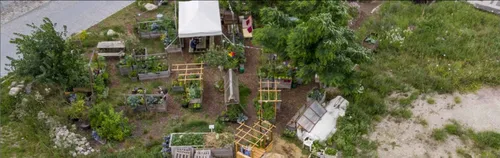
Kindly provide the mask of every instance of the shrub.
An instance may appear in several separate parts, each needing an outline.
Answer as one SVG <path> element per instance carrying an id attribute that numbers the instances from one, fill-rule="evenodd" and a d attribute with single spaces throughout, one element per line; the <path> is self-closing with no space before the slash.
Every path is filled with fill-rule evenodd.
<path id="1" fill-rule="evenodd" d="M 225 123 L 221 121 L 217 121 L 215 124 L 215 132 L 220 133 L 222 133 L 226 127 Z"/>
<path id="2" fill-rule="evenodd" d="M 432 98 L 428 98 L 427 101 L 428 104 L 435 104 L 435 100 Z"/>
<path id="3" fill-rule="evenodd" d="M 282 136 L 286 138 L 295 138 L 296 136 L 296 131 L 288 129 L 285 129 L 283 132 Z"/>
<path id="4" fill-rule="evenodd" d="M 481 147 L 483 148 L 485 147 L 489 147 L 497 149 L 500 149 L 500 133 L 495 132 L 491 131 L 482 131 L 484 132 L 479 132 L 475 134 L 474 139 L 475 143 Z"/>
<path id="5" fill-rule="evenodd" d="M 402 118 L 407 119 L 411 118 L 413 114 L 411 110 L 404 108 L 399 108 L 390 112 L 391 116 L 398 118 Z"/>
<path id="6" fill-rule="evenodd" d="M 462 128 L 457 122 L 453 122 L 453 124 L 446 124 L 444 128 L 448 134 L 457 135 L 455 136 L 460 136 L 464 134 L 464 132 Z"/>
<path id="7" fill-rule="evenodd" d="M 325 153 L 327 155 L 336 155 L 337 154 L 337 150 L 333 148 L 326 148 Z"/>
<path id="8" fill-rule="evenodd" d="M 461 98 L 457 96 L 455 98 L 454 96 L 454 101 L 456 104 L 460 104 L 461 102 Z"/>
<path id="9" fill-rule="evenodd" d="M 110 104 L 102 103 L 92 108 L 89 113 L 91 125 L 97 132 L 101 136 L 107 139 L 116 140 L 121 141 L 127 136 L 131 134 L 131 128 L 126 117 L 123 116 L 122 112 L 116 112 Z"/>
<path id="10" fill-rule="evenodd" d="M 68 110 L 67 112 L 70 117 L 73 118 L 86 119 L 87 117 L 87 112 L 88 108 L 85 104 L 85 101 L 83 100 L 79 100 L 75 102 L 74 102 Z"/>
<path id="11" fill-rule="evenodd" d="M 447 134 L 445 130 L 441 129 L 434 129 L 432 132 L 431 137 L 432 135 L 432 138 L 438 141 L 443 141 L 447 139 Z"/>

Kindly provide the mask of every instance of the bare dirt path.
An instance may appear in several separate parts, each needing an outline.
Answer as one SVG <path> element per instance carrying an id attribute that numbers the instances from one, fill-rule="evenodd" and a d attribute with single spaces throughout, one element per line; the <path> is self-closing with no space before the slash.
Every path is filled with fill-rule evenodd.
<path id="1" fill-rule="evenodd" d="M 444 142 L 440 143 L 431 138 L 432 130 L 436 128 L 443 128 L 444 125 L 450 123 L 450 120 L 455 120 L 466 127 L 470 127 L 476 131 L 481 131 L 490 130 L 500 132 L 500 96 L 500 87 L 493 88 L 487 87 L 481 89 L 475 93 L 465 94 L 448 94 L 429 96 L 435 100 L 436 104 L 429 104 L 426 100 L 418 99 L 412 105 L 413 118 L 399 123 L 395 122 L 393 118 L 388 117 L 375 126 L 375 131 L 371 134 L 370 139 L 378 141 L 379 145 L 378 150 L 379 157 L 458 157 L 455 150 L 459 148 L 467 149 L 471 146 L 463 143 L 458 137 L 451 136 Z M 422 125 L 421 120 L 426 120 L 427 126 Z M 460 103 L 455 101 L 455 97 L 460 98 Z"/>
<path id="2" fill-rule="evenodd" d="M 245 110 L 248 117 L 247 124 L 252 124 L 258 119 L 256 115 L 256 110 L 255 106 L 253 102 L 253 99 L 257 97 L 259 86 L 258 81 L 259 83 L 259 77 L 257 76 L 257 72 L 259 64 L 260 50 L 258 49 L 253 49 L 245 48 L 246 63 L 245 64 L 245 73 L 239 75 L 239 81 L 248 87 L 251 91 L 251 92 L 247 101 L 247 107 Z M 247 40 L 246 42 L 245 40 L 245 46 L 253 46 L 251 42 L 252 41 Z"/>
<path id="3" fill-rule="evenodd" d="M 355 18 L 349 26 L 349 28 L 353 29 L 354 30 L 358 29 L 366 19 L 374 13 L 375 12 L 371 12 L 378 6 L 382 4 L 382 1 L 373 1 L 369 2 L 357 3 L 359 6 L 359 13 L 358 17 Z"/>

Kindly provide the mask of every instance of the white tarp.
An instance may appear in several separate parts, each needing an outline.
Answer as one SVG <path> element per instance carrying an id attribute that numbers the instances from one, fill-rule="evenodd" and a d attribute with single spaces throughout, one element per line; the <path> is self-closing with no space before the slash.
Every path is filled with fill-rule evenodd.
<path id="1" fill-rule="evenodd" d="M 335 133 L 336 129 L 336 123 L 338 118 L 345 115 L 345 111 L 348 105 L 348 101 L 343 98 L 344 97 L 338 96 L 337 97 L 331 100 L 325 108 L 326 112 L 320 119 L 312 128 L 309 132 L 305 130 L 303 130 L 297 129 L 297 135 L 302 141 L 307 137 L 312 140 L 324 141 L 330 136 Z"/>
<path id="2" fill-rule="evenodd" d="M 179 2 L 179 25 L 178 34 L 179 38 L 197 37 L 204 36 L 209 36 L 222 35 L 221 18 L 220 19 L 219 1 L 187 1 L 185 2 Z"/>

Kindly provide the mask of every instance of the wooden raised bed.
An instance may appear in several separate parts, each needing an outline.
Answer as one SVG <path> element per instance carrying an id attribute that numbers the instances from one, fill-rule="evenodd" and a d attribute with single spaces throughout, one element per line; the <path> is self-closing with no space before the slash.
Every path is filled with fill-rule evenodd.
<path id="1" fill-rule="evenodd" d="M 292 85 L 292 79 L 279 79 L 275 80 L 280 83 L 278 83 L 278 88 L 287 89 L 291 89 Z"/>
<path id="2" fill-rule="evenodd" d="M 166 71 L 162 71 L 155 73 L 145 73 L 141 74 L 141 73 L 138 74 L 138 78 L 140 81 L 147 80 L 157 79 L 162 78 L 166 78 L 170 77 L 170 66 L 169 69 Z"/>
<path id="3" fill-rule="evenodd" d="M 177 146 L 172 144 L 173 141 L 177 135 L 188 135 L 192 134 L 197 135 L 197 134 L 202 135 L 206 135 L 211 133 L 197 132 L 195 133 L 172 133 L 169 142 L 169 146 L 172 150 L 172 156 L 176 156 L 179 152 L 186 153 L 186 155 L 189 155 L 189 157 L 196 157 L 196 153 L 200 151 L 209 151 L 213 157 L 223 158 L 227 157 L 228 158 L 233 158 L 234 156 L 234 151 L 232 146 L 234 146 L 232 144 L 227 147 L 221 147 L 207 146 L 204 144 L 200 144 L 187 145 Z"/>
<path id="4" fill-rule="evenodd" d="M 132 69 L 131 67 L 121 66 L 119 64 L 118 68 L 120 73 L 120 75 L 124 76 L 128 76 L 131 71 L 132 73 Z"/>
<path id="5" fill-rule="evenodd" d="M 138 33 L 140 38 L 145 39 L 153 39 L 161 37 L 162 33 L 161 31 L 139 31 Z"/>

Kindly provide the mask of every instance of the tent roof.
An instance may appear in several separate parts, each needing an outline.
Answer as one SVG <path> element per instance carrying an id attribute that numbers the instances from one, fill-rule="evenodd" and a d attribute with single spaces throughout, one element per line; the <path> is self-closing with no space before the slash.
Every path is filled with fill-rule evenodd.
<path id="1" fill-rule="evenodd" d="M 218 1 L 187 1 L 185 2 L 179 2 L 179 25 L 178 34 L 179 38 L 183 38 L 205 36 L 209 36 L 222 35 L 222 31 L 220 14 L 219 3 Z"/>

